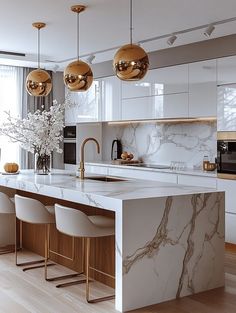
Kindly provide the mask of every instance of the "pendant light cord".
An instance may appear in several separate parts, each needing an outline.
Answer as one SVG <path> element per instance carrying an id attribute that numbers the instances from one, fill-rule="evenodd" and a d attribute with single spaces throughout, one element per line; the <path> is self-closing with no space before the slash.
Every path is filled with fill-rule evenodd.
<path id="1" fill-rule="evenodd" d="M 132 15 L 133 11 L 132 13 L 133 9 L 133 2 L 134 1 L 130 0 L 130 44 L 134 43 L 133 42 L 133 33 L 132 35 L 133 27 L 133 13 Z"/>
<path id="2" fill-rule="evenodd" d="M 40 28 L 38 28 L 38 68 L 40 68 Z"/>
<path id="3" fill-rule="evenodd" d="M 77 13 L 77 57 L 79 61 L 79 13 Z"/>

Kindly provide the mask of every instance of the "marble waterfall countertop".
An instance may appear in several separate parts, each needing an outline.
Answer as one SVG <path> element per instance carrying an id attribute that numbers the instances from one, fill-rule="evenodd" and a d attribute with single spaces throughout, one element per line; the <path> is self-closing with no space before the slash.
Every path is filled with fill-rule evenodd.
<path id="1" fill-rule="evenodd" d="M 29 170 L 23 170 L 17 175 L 0 175 L 0 186 L 3 186 L 88 205 L 102 209 L 110 210 L 115 212 L 115 305 L 116 310 L 124 312 L 150 305 L 219 287 L 224 286 L 224 193 L 209 188 L 193 187 L 161 182 L 130 179 L 114 182 L 104 182 L 87 179 L 81 180 L 70 172 L 61 170 L 52 171 L 51 175 L 43 176 L 37 175 Z"/>
<path id="2" fill-rule="evenodd" d="M 83 180 L 76 177 L 74 172 L 63 170 L 53 170 L 50 175 L 37 175 L 31 170 L 22 170 L 19 174 L 13 175 L 0 175 L 0 185 L 12 188 L 45 195 L 60 199 L 71 201 L 93 206 L 114 210 L 114 201 L 120 202 L 126 200 L 132 200 L 170 196 L 184 195 L 211 192 L 216 192 L 216 190 L 210 188 L 179 185 L 170 183 L 124 178 L 120 181 L 110 182 L 106 182 L 88 179 L 89 177 L 102 176 L 87 174 L 87 178 Z"/>

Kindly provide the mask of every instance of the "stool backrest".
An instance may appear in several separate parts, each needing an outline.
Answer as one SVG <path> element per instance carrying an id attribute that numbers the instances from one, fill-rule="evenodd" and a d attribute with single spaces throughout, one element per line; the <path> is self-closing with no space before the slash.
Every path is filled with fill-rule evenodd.
<path id="1" fill-rule="evenodd" d="M 68 235 L 76 237 L 96 237 L 97 235 L 97 228 L 89 219 L 86 214 L 81 211 L 77 209 L 70 208 L 57 204 L 55 204 L 56 228 L 61 232 Z"/>
<path id="2" fill-rule="evenodd" d="M 2 192 L 0 192 L 0 214 L 14 214 L 15 212 L 15 206 L 14 204 L 6 194 Z"/>
<path id="3" fill-rule="evenodd" d="M 21 220 L 29 223 L 40 224 L 47 224 L 55 222 L 55 217 L 51 214 L 48 211 L 44 205 L 39 201 L 35 199 L 30 198 L 17 195 L 15 195 L 15 201 L 16 217 Z"/>

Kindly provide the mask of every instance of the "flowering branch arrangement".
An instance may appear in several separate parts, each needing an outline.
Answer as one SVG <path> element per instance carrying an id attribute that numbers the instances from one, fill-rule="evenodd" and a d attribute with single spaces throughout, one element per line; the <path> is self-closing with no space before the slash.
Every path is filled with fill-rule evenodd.
<path id="1" fill-rule="evenodd" d="M 28 113 L 26 118 L 13 117 L 9 112 L 5 112 L 7 116 L 6 120 L 0 128 L 0 133 L 9 137 L 12 142 L 19 142 L 22 148 L 30 152 L 49 156 L 54 149 L 59 153 L 62 153 L 62 149 L 60 149 L 60 143 L 63 139 L 62 132 L 64 125 L 64 114 L 65 104 L 58 104 L 56 100 L 54 100 L 52 105 L 48 111 L 44 110 L 42 111 L 38 110 L 33 113 Z"/>

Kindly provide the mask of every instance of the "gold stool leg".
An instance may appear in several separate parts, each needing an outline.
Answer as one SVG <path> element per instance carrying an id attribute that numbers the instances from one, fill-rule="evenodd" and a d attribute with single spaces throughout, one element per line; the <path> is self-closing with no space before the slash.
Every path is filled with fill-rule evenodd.
<path id="1" fill-rule="evenodd" d="M 82 267 L 82 271 L 78 273 L 69 275 L 62 276 L 58 278 L 53 279 L 56 280 L 57 280 L 65 278 L 72 278 L 84 274 L 84 248 L 85 250 L 84 238 L 82 238 L 82 260 L 83 258 Z M 65 287 L 79 284 L 86 283 L 86 280 L 84 279 L 80 279 L 82 280 L 77 280 L 66 283 L 64 283 L 56 285 L 57 288 L 61 288 Z M 72 237 L 72 246 L 73 244 L 72 257 L 74 261 L 75 255 L 75 251 L 74 247 L 75 243 L 75 239 L 76 238 Z"/>
<path id="2" fill-rule="evenodd" d="M 32 265 L 42 263 L 44 262 L 44 259 L 40 260 L 30 261 L 19 263 L 18 262 L 18 255 L 17 250 L 18 252 L 17 245 L 17 216 L 15 219 L 15 262 L 16 266 L 21 266 Z M 33 269 L 41 268 L 45 266 L 43 265 L 39 265 L 37 266 L 27 267 L 23 269 L 23 271 L 27 271 Z M 20 221 L 20 249 L 22 249 L 22 221 Z M 52 265 L 54 265 L 53 263 Z"/>
<path id="3" fill-rule="evenodd" d="M 111 300 L 115 298 L 115 295 L 111 295 L 103 297 L 92 299 L 90 299 L 90 293 L 89 282 L 90 282 L 89 278 L 90 260 L 90 243 L 91 239 L 90 238 L 86 238 L 86 298 L 87 302 L 93 304 L 91 303 L 96 303 L 108 300 Z M 97 272 L 99 272 L 105 275 L 107 274 L 100 271 Z M 95 268 L 94 270 L 96 270 Z"/>

